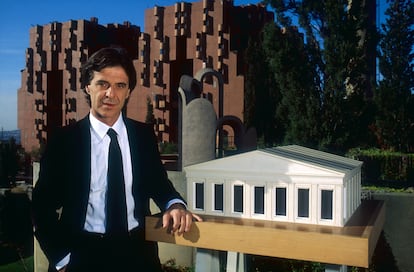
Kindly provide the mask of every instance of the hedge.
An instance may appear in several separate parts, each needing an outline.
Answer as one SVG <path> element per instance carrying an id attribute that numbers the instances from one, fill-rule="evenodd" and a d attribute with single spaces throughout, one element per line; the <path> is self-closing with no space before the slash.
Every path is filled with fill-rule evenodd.
<path id="1" fill-rule="evenodd" d="M 404 153 L 380 150 L 378 149 L 370 149 L 364 150 L 355 148 L 349 151 L 346 156 L 363 162 L 362 173 L 362 178 L 369 181 L 377 180 L 394 181 L 406 181 L 414 184 L 414 153 Z"/>

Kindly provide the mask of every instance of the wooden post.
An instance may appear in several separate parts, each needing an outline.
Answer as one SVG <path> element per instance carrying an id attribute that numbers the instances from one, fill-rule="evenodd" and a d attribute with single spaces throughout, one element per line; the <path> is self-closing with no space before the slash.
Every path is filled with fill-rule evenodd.
<path id="1" fill-rule="evenodd" d="M 247 271 L 246 265 L 245 254 L 236 252 L 229 251 L 231 252 L 227 252 L 227 259 L 226 272 L 243 272 Z"/>
<path id="2" fill-rule="evenodd" d="M 203 272 L 220 271 L 220 262 L 218 252 L 214 250 L 204 249 L 202 249 L 198 248 L 196 254 L 196 272 Z"/>

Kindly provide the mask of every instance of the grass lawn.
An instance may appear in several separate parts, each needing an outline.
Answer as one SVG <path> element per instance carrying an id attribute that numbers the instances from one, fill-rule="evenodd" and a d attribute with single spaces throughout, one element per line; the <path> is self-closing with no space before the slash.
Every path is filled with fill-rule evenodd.
<path id="1" fill-rule="evenodd" d="M 33 272 L 34 270 L 33 256 L 23 259 L 23 262 L 20 260 L 13 263 L 8 264 L 0 266 L 0 272 Z"/>

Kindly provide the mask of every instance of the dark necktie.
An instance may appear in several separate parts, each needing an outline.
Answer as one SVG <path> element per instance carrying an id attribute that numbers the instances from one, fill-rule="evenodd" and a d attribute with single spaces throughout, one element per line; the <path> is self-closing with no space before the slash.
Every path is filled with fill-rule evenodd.
<path id="1" fill-rule="evenodd" d="M 122 234 L 128 232 L 127 221 L 127 213 L 125 192 L 124 177 L 122 158 L 121 152 L 117 138 L 117 134 L 111 127 L 107 133 L 111 139 L 109 147 L 108 164 L 108 169 L 107 178 L 108 182 L 106 206 L 106 233 L 111 234 Z"/>

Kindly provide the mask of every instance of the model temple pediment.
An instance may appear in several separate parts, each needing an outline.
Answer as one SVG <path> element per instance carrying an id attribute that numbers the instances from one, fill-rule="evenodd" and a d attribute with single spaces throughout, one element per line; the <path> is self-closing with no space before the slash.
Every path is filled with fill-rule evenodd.
<path id="1" fill-rule="evenodd" d="M 195 176 L 198 173 L 208 174 L 212 177 L 216 175 L 221 176 L 232 176 L 242 174 L 250 176 L 284 175 L 301 176 L 339 177 L 340 178 L 361 167 L 362 163 L 358 161 L 319 151 L 313 150 L 298 146 L 290 146 L 257 150 L 241 154 L 210 161 L 186 167 L 186 172 L 192 172 Z"/>

